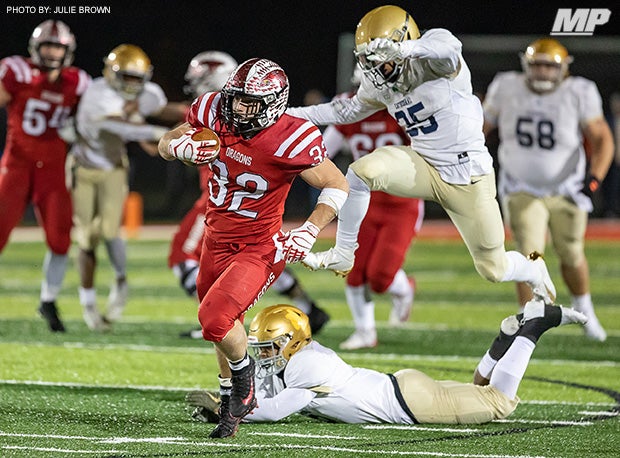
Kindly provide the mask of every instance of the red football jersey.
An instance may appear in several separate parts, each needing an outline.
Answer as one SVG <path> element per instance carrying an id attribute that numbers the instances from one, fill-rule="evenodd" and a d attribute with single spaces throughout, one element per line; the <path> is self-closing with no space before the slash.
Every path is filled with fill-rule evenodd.
<path id="1" fill-rule="evenodd" d="M 221 122 L 220 113 L 221 93 L 205 93 L 193 103 L 188 120 L 193 127 L 207 126 L 217 132 L 221 142 L 219 157 L 210 166 L 213 173 L 209 180 L 210 196 L 206 214 L 206 235 L 218 241 L 225 242 L 257 243 L 271 238 L 281 228 L 285 201 L 294 178 L 305 169 L 318 165 L 327 157 L 321 133 L 315 125 L 305 120 L 284 114 L 276 123 L 247 140 L 235 135 Z"/>
<path id="2" fill-rule="evenodd" d="M 13 161 L 64 161 L 66 153 L 66 146 L 56 130 L 63 125 L 67 117 L 74 112 L 80 97 L 89 85 L 90 78 L 86 72 L 75 67 L 63 68 L 58 79 L 50 84 L 47 78 L 47 74 L 41 70 L 28 59 L 20 56 L 11 56 L 0 61 L 0 79 L 6 91 L 11 94 L 11 99 L 7 107 L 8 117 L 8 126 L 4 153 L 9 164 Z M 40 147 L 45 141 L 45 148 Z"/>

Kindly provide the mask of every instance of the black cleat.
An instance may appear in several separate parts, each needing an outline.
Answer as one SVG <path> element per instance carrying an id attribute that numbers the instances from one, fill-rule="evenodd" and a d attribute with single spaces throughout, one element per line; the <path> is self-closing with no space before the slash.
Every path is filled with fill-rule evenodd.
<path id="1" fill-rule="evenodd" d="M 313 335 L 319 332 L 323 327 L 330 319 L 330 316 L 323 310 L 317 306 L 312 302 L 310 311 L 308 314 L 309 322 L 311 329 Z"/>
<path id="2" fill-rule="evenodd" d="M 257 401 L 255 395 L 255 361 L 249 356 L 249 365 L 238 371 L 233 371 L 232 380 L 232 391 L 230 399 L 229 411 L 232 417 L 236 417 L 239 421 L 253 410 L 257 405 Z"/>
<path id="3" fill-rule="evenodd" d="M 41 315 L 48 323 L 49 328 L 53 332 L 65 332 L 65 328 L 62 322 L 59 317 L 55 301 L 51 301 L 47 302 L 42 301 L 38 310 Z"/>
<path id="4" fill-rule="evenodd" d="M 231 416 L 229 409 L 230 403 L 230 395 L 223 395 L 219 406 L 218 419 L 216 428 L 209 435 L 210 438 L 220 438 L 233 437 L 238 430 L 238 426 L 242 419 Z"/>

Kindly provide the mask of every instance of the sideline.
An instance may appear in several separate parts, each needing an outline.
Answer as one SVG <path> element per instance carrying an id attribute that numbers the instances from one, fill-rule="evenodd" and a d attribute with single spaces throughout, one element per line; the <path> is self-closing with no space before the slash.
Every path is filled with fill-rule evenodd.
<path id="1" fill-rule="evenodd" d="M 424 220 L 417 238 L 421 240 L 455 240 L 461 238 L 452 222 L 446 219 Z M 620 241 L 620 219 L 591 219 L 588 224 L 586 235 L 586 240 L 611 241 Z M 171 239 L 176 229 L 177 225 L 152 225 L 148 224 L 141 227 L 130 234 L 123 229 L 123 236 L 128 239 L 147 240 L 162 240 Z M 44 234 L 39 226 L 16 227 L 11 236 L 11 241 L 20 242 L 40 241 L 44 240 Z M 336 223 L 333 222 L 320 232 L 319 238 L 328 239 L 334 239 L 336 234 Z M 284 231 L 300 226 L 304 221 L 285 221 L 283 225 Z M 506 240 L 510 240 L 511 236 L 508 229 L 506 229 Z"/>

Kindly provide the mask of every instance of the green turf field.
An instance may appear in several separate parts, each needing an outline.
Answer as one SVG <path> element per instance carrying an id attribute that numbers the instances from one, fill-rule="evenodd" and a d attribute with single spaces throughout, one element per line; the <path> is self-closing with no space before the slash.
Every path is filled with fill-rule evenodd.
<path id="1" fill-rule="evenodd" d="M 184 295 L 166 265 L 168 242 L 164 241 L 130 241 L 128 246 L 130 298 L 124 319 L 107 334 L 90 333 L 81 319 L 74 260 L 70 265 L 59 305 L 68 333 L 51 334 L 37 313 L 43 243 L 12 242 L 0 258 L 0 457 L 174 457 L 181 456 L 330 457 L 417 456 L 468 457 L 620 457 L 620 242 L 588 242 L 587 248 L 592 278 L 592 289 L 598 314 L 610 337 L 603 344 L 586 340 L 577 326 L 550 330 L 540 341 L 519 393 L 523 401 L 512 416 L 503 421 L 477 426 L 328 425 L 296 415 L 279 424 L 242 425 L 235 439 L 214 441 L 207 438 L 212 426 L 192 421 L 183 400 L 186 391 L 200 387 L 215 389 L 217 371 L 211 345 L 201 341 L 180 339 L 177 334 L 196 326 L 196 305 Z M 512 284 L 490 284 L 477 276 L 461 241 L 417 241 L 410 251 L 405 269 L 416 277 L 418 288 L 410 325 L 400 329 L 388 329 L 389 298 L 376 298 L 380 345 L 370 351 L 341 353 L 343 358 L 352 364 L 389 372 L 412 366 L 436 378 L 469 381 L 478 359 L 493 339 L 501 319 L 516 310 Z M 328 272 L 311 272 L 294 265 L 305 288 L 332 316 L 332 320 L 316 339 L 333 348 L 353 331 L 343 293 L 343 280 Z M 100 249 L 99 302 L 104 305 L 111 276 L 104 249 Z M 567 288 L 561 283 L 555 257 L 549 252 L 547 259 L 561 302 L 568 300 Z M 268 291 L 257 308 L 284 300 Z M 318 248 L 327 247 L 330 242 L 319 241 Z"/>

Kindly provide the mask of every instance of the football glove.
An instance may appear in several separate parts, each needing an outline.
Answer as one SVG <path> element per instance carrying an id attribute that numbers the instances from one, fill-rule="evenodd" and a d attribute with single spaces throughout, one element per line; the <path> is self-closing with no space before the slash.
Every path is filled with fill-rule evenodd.
<path id="1" fill-rule="evenodd" d="M 584 185 L 581 192 L 591 199 L 593 198 L 593 196 L 599 188 L 601 183 L 600 180 L 589 173 L 587 173 L 584 181 Z"/>
<path id="2" fill-rule="evenodd" d="M 194 140 L 192 137 L 204 129 L 198 127 L 189 130 L 179 137 L 170 141 L 168 148 L 169 153 L 176 158 L 184 162 L 189 162 L 198 165 L 203 165 L 212 162 L 219 154 L 219 142 L 213 139 L 203 140 Z"/>
<path id="3" fill-rule="evenodd" d="M 401 59 L 399 43 L 393 41 L 385 38 L 378 38 L 371 41 L 367 46 L 365 52 L 368 60 L 376 62 L 387 62 Z"/>
<path id="4" fill-rule="evenodd" d="M 353 249 L 347 249 L 337 246 L 333 247 L 326 251 L 313 253 L 313 252 L 308 253 L 302 261 L 303 265 L 311 270 L 325 269 L 334 271 L 333 272 L 338 276 L 344 277 L 352 270 L 355 259 L 355 251 L 358 247 L 357 243 Z"/>
<path id="5" fill-rule="evenodd" d="M 283 253 L 285 261 L 289 263 L 293 263 L 298 262 L 308 255 L 313 246 L 320 231 L 318 227 L 307 220 L 303 225 L 286 233 L 283 245 Z"/>

